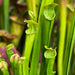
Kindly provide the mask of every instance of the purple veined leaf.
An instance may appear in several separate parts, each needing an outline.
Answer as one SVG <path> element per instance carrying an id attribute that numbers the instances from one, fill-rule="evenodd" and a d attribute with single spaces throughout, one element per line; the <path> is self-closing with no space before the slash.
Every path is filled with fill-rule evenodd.
<path id="1" fill-rule="evenodd" d="M 2 1 L 3 0 L 0 0 L 0 6 L 2 2 Z"/>
<path id="2" fill-rule="evenodd" d="M 0 57 L 4 59 L 5 59 L 5 60 L 8 64 L 9 67 L 10 65 L 9 61 L 6 55 L 6 47 L 0 47 Z M 9 49 L 12 50 L 14 53 L 15 55 L 16 53 L 19 54 L 21 56 L 19 52 L 14 48 Z"/>

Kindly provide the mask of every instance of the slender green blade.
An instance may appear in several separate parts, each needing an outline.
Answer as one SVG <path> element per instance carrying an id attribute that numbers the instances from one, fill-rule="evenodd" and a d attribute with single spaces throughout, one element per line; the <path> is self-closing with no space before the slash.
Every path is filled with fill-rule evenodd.
<path id="1" fill-rule="evenodd" d="M 3 1 L 2 4 L 0 6 L 0 29 L 4 29 L 4 16 L 3 11 L 4 13 L 3 6 Z"/>
<path id="2" fill-rule="evenodd" d="M 44 0 L 42 1 L 41 8 L 40 8 L 39 21 L 38 21 L 38 30 L 35 36 L 35 42 L 34 42 L 34 47 L 33 47 L 33 55 L 32 55 L 31 68 L 30 68 L 30 75 L 36 75 L 37 74 L 38 64 L 39 64 L 39 57 L 40 57 L 40 52 L 42 47 L 43 48 L 45 44 L 44 42 L 46 42 L 47 45 L 49 41 L 49 34 L 50 32 L 49 31 L 50 31 L 50 22 L 52 19 L 51 18 L 50 19 L 48 19 L 44 16 L 44 6 L 46 2 L 46 4 L 49 2 Z M 46 16 L 48 16 L 48 14 L 50 14 L 50 13 L 48 13 L 46 11 L 47 15 Z M 50 1 L 49 3 L 51 3 L 53 0 Z M 44 30 L 44 27 L 45 27 L 45 30 Z M 42 32 L 42 29 L 44 32 Z M 47 38 L 44 38 L 44 36 Z M 43 70 L 45 71 L 43 67 Z M 42 45 L 42 43 L 44 44 Z M 34 67 L 36 68 L 34 69 Z M 45 32 L 45 34 L 44 33 Z M 46 35 L 48 35 L 46 36 Z M 43 42 L 43 41 L 45 41 Z M 35 63 L 37 63 L 35 64 Z M 44 75 L 42 74 L 42 75 Z M 46 32 L 47 31 L 47 32 Z M 44 73 L 44 72 L 43 72 Z"/>
<path id="3" fill-rule="evenodd" d="M 66 12 L 66 1 L 68 0 L 59 0 L 60 12 L 60 21 L 59 34 L 59 39 L 58 52 L 58 75 L 64 75 L 63 72 L 64 74 L 63 69 L 63 58 L 64 52 L 65 44 L 66 30 L 66 15 L 67 17 Z"/>
<path id="4" fill-rule="evenodd" d="M 69 74 L 70 64 L 72 53 L 74 44 L 75 34 L 75 10 L 74 13 L 71 24 L 69 34 L 67 38 L 67 42 L 66 40 L 67 44 L 66 42 L 66 47 L 64 55 L 64 68 L 63 66 L 64 71 L 64 75 L 68 75 Z M 66 55 L 66 53 L 67 53 L 67 54 Z M 66 62 L 65 63 L 65 61 L 66 61 Z"/>
<path id="5" fill-rule="evenodd" d="M 8 31 L 9 31 L 9 0 L 3 0 L 4 13 L 4 29 Z"/>

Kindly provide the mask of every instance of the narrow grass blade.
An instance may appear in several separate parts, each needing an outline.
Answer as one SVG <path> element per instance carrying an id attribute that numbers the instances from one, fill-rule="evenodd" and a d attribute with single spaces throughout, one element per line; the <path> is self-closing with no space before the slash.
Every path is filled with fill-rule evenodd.
<path id="1" fill-rule="evenodd" d="M 25 63 L 26 57 L 22 57 L 20 58 L 21 62 L 22 66 L 21 65 L 22 69 L 22 74 L 25 75 L 26 75 L 25 70 Z"/>
<path id="2" fill-rule="evenodd" d="M 13 65 L 14 63 L 15 75 L 19 75 L 19 63 L 18 63 L 20 59 L 20 56 L 17 54 L 16 53 L 15 59 Z"/>
<path id="3" fill-rule="evenodd" d="M 13 51 L 9 50 L 15 46 L 13 44 L 9 44 L 6 48 L 6 54 L 9 60 L 10 60 L 10 57 L 14 54 Z"/>
<path id="4" fill-rule="evenodd" d="M 49 13 L 46 12 L 47 8 L 46 8 L 46 10 L 43 9 L 45 8 L 44 5 L 47 5 L 48 6 L 48 4 L 47 3 L 51 4 L 53 1 L 53 0 L 49 2 L 48 0 L 47 0 L 46 1 L 44 0 L 42 1 L 41 8 L 40 8 L 39 21 L 38 21 L 38 30 L 35 36 L 35 42 L 34 42 L 34 47 L 33 47 L 33 55 L 32 55 L 31 68 L 30 68 L 30 75 L 36 75 L 37 73 L 38 64 L 39 64 L 39 57 L 40 57 L 40 52 L 41 50 L 44 47 L 44 45 L 42 45 L 43 41 L 46 42 L 47 45 L 49 41 L 49 30 L 50 30 L 50 22 L 51 22 L 50 20 L 52 20 L 51 17 L 53 15 L 52 19 L 54 17 L 54 8 L 52 8 L 52 13 L 50 13 L 50 11 L 51 9 L 48 11 Z M 51 16 L 48 17 L 48 14 L 51 15 Z M 45 70 L 44 70 L 44 68 L 43 69 L 44 70 L 43 72 L 44 73 Z M 44 30 L 44 27 L 45 27 L 45 30 Z M 43 37 L 45 36 L 46 38 Z M 45 15 L 45 13 L 47 14 Z M 44 31 L 42 32 L 42 30 Z M 44 34 L 44 32 L 46 33 Z M 34 69 L 34 67 L 36 68 Z M 44 12 L 45 11 L 45 13 Z M 46 27 L 48 27 L 46 28 Z M 47 28 L 49 28 L 47 29 Z M 46 35 L 48 35 L 46 36 Z M 52 14 L 52 15 L 51 14 Z M 47 32 L 46 32 L 47 31 Z M 35 64 L 36 63 L 36 64 Z M 42 74 L 43 75 L 43 74 Z"/>
<path id="5" fill-rule="evenodd" d="M 2 4 L 0 6 L 0 29 L 4 29 L 4 20 L 3 9 L 3 1 Z"/>
<path id="6" fill-rule="evenodd" d="M 29 27 L 28 28 L 26 31 L 26 37 L 25 44 L 25 48 L 23 54 L 24 57 L 26 57 L 25 64 L 25 74 L 28 75 L 29 75 L 29 62 L 31 54 L 34 41 L 36 32 L 37 32 L 37 27 L 38 25 L 35 21 L 31 20 L 27 20 L 24 22 L 27 22 Z"/>
<path id="7" fill-rule="evenodd" d="M 41 21 L 41 24 L 42 24 L 42 37 L 41 38 L 42 38 L 42 63 L 41 63 L 41 72 L 40 72 L 40 75 L 45 75 L 45 70 L 46 70 L 46 62 L 44 57 L 44 53 L 46 49 L 44 47 L 46 44 L 48 47 L 50 46 L 50 41 L 51 41 L 51 32 L 52 32 L 53 24 L 54 24 L 54 18 L 55 18 L 55 16 L 51 17 L 52 15 L 55 15 L 55 11 L 54 11 L 54 8 L 52 8 L 52 6 L 55 6 L 51 4 L 53 3 L 53 1 L 49 1 L 48 4 L 45 2 L 46 4 L 43 5 L 45 6 L 45 9 L 44 9 L 44 16 L 42 14 L 43 18 L 41 18 L 42 21 Z M 49 12 L 52 12 L 52 13 L 49 13 Z M 48 4 L 50 4 L 48 5 Z M 43 11 L 43 10 L 42 10 Z M 52 11 L 53 11 L 53 12 Z M 43 13 L 43 12 L 42 12 Z M 45 13 L 46 13 L 46 14 Z M 48 16 L 49 15 L 49 16 Z M 50 16 L 51 15 L 51 16 Z"/>
<path id="8" fill-rule="evenodd" d="M 23 69 L 22 61 L 20 59 L 19 64 L 19 75 L 23 75 L 23 71 L 22 73 Z"/>
<path id="9" fill-rule="evenodd" d="M 47 75 L 53 75 L 54 73 L 53 72 L 53 68 L 56 55 L 56 50 L 51 48 L 48 48 L 47 51 L 45 51 L 44 55 L 47 61 Z"/>
<path id="10" fill-rule="evenodd" d="M 4 13 L 4 29 L 8 31 L 9 31 L 9 26 L 10 28 L 9 23 L 9 0 L 3 0 Z"/>
<path id="11" fill-rule="evenodd" d="M 31 10 L 37 17 L 36 12 L 36 0 L 26 0 L 28 5 L 28 10 Z"/>
<path id="12" fill-rule="evenodd" d="M 74 38 L 75 34 L 74 36 L 75 32 L 75 10 L 74 13 L 72 21 L 70 28 L 69 32 L 68 30 L 69 34 L 67 38 L 66 45 L 66 46 L 64 54 L 64 68 L 63 66 L 64 71 L 64 75 L 68 75 L 69 73 L 70 65 L 71 57 L 73 49 L 74 43 Z M 67 54 L 66 55 L 66 53 L 67 53 Z M 65 63 L 65 61 L 66 61 L 66 62 Z"/>
<path id="13" fill-rule="evenodd" d="M 66 29 L 66 1 L 68 0 L 59 0 L 60 10 L 60 22 L 59 35 L 59 39 L 58 52 L 58 75 L 64 75 L 63 72 L 64 74 L 63 69 L 63 62 L 64 48 L 65 41 Z"/>
<path id="14" fill-rule="evenodd" d="M 14 75 L 19 75 L 19 64 L 20 56 L 17 54 L 13 54 L 10 58 L 10 63 L 14 73 Z"/>
<path id="15" fill-rule="evenodd" d="M 70 50 L 70 54 L 69 59 L 67 71 L 67 75 L 69 75 L 70 65 L 72 54 L 74 45 L 75 37 L 75 27 L 74 29 L 74 33 L 73 34 L 71 46 Z"/>

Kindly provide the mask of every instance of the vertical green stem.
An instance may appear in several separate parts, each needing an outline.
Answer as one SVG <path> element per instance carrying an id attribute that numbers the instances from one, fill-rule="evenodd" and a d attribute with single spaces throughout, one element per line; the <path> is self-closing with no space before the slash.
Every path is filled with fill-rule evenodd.
<path id="1" fill-rule="evenodd" d="M 29 62 L 32 49 L 34 41 L 35 35 L 35 33 L 31 34 L 26 34 L 25 49 L 24 50 L 23 56 L 27 57 L 26 58 L 25 63 L 25 74 L 28 75 L 29 75 Z"/>
<path id="2" fill-rule="evenodd" d="M 3 16 L 4 18 L 3 13 L 3 2 L 0 6 L 0 29 L 3 29 L 4 25 L 4 22 L 2 21 L 4 20 Z"/>
<path id="3" fill-rule="evenodd" d="M 25 72 L 25 62 L 24 62 L 26 58 L 25 57 L 21 57 L 19 63 L 19 75 L 26 75 Z"/>
<path id="4" fill-rule="evenodd" d="M 23 68 L 22 61 L 19 61 L 19 75 L 23 75 L 23 71 L 22 73 L 23 69 L 22 71 Z"/>
<path id="5" fill-rule="evenodd" d="M 42 37 L 41 36 L 42 40 L 42 57 L 41 70 L 40 75 L 45 75 L 46 73 L 46 62 L 44 57 L 44 53 L 46 49 L 44 47 L 46 44 L 49 48 L 50 44 L 51 34 L 54 22 L 54 18 L 53 20 L 48 20 L 43 16 L 43 12 L 44 8 L 42 7 L 41 6 L 42 10 L 39 11 L 42 11 L 41 15 L 42 19 L 41 17 L 42 22 L 41 20 L 42 30 L 42 35 L 41 33 Z M 45 2 L 44 0 L 43 6 L 44 6 L 46 2 L 51 3 L 55 2 L 53 1 L 55 0 L 46 0 Z M 49 8 L 48 10 L 49 13 Z M 50 8 L 52 7 L 48 7 Z M 51 12 L 51 11 L 50 10 L 50 12 Z M 50 17 L 50 14 L 49 15 Z"/>
<path id="6" fill-rule="evenodd" d="M 4 24 L 5 30 L 9 31 L 9 0 L 3 0 L 4 10 Z"/>
<path id="7" fill-rule="evenodd" d="M 36 0 L 36 6 L 37 18 L 39 14 L 40 3 L 40 0 Z"/>
<path id="8" fill-rule="evenodd" d="M 29 10 L 33 11 L 36 16 L 36 0 L 27 0 L 28 8 Z"/>
<path id="9" fill-rule="evenodd" d="M 75 10 L 74 13 L 71 24 L 70 28 L 68 32 L 69 32 L 66 43 L 66 47 L 64 53 L 64 59 L 63 64 L 64 62 L 64 69 L 63 67 L 64 73 L 64 75 L 68 75 L 69 73 L 70 65 L 71 57 L 73 49 L 74 43 L 73 44 L 74 40 L 74 34 L 75 30 L 74 32 L 75 26 L 74 28 L 75 20 Z M 67 53 L 67 54 L 66 55 L 66 53 Z M 65 63 L 65 61 L 66 61 L 66 62 Z"/>
<path id="10" fill-rule="evenodd" d="M 29 32 L 31 33 L 30 34 L 26 34 L 25 47 L 23 55 L 27 58 L 26 59 L 24 62 L 25 62 L 24 66 L 25 70 L 24 73 L 25 71 L 25 75 L 29 75 L 29 62 L 32 49 L 34 41 L 35 35 L 35 33 L 31 34 L 34 29 L 32 26 L 34 25 L 32 24 L 29 29 L 33 30 Z M 28 8 L 28 10 L 32 11 L 35 15 L 36 18 L 36 0 L 27 0 Z M 32 19 L 31 16 L 30 18 Z M 30 24 L 29 23 L 29 25 L 30 25 Z M 30 42 L 30 43 L 29 44 L 29 42 Z"/>
<path id="11" fill-rule="evenodd" d="M 53 70 L 54 62 L 55 58 L 53 58 L 48 61 L 47 71 L 47 75 L 53 75 Z"/>
<path id="12" fill-rule="evenodd" d="M 75 37 L 75 27 L 74 30 L 72 40 L 70 51 L 69 59 L 67 71 L 67 75 L 69 75 L 70 66 L 71 58 L 73 50 L 74 43 Z"/>
<path id="13" fill-rule="evenodd" d="M 43 0 L 41 6 L 40 10 L 41 10 L 39 15 L 39 19 L 38 30 L 36 34 L 35 39 L 33 51 L 32 62 L 31 62 L 30 75 L 36 75 L 37 73 L 37 69 L 39 61 L 40 54 L 41 46 L 41 20 L 42 18 L 41 17 L 43 9 L 43 5 L 45 1 Z M 34 68 L 35 66 L 35 70 Z M 36 63 L 36 64 L 35 65 L 35 63 Z"/>
<path id="14" fill-rule="evenodd" d="M 49 19 L 48 19 L 44 16 L 44 6 L 45 4 L 49 4 L 53 2 L 53 0 L 50 1 L 49 0 L 42 0 L 41 8 L 40 8 L 39 21 L 38 21 L 38 30 L 36 34 L 36 37 L 35 37 L 34 47 L 33 47 L 33 55 L 32 55 L 31 69 L 30 69 L 30 75 L 36 75 L 37 74 L 38 64 L 39 64 L 40 51 L 41 51 L 41 47 L 43 49 L 46 50 L 44 49 L 44 45 L 48 45 L 48 43 L 50 38 L 50 34 L 49 34 L 51 31 L 49 31 L 50 30 L 50 27 L 53 28 L 50 26 L 50 23 L 52 21 L 52 19 L 49 20 Z M 42 66 L 43 68 L 41 69 L 42 70 L 41 75 L 43 75 L 45 70 L 45 66 L 44 67 Z M 50 17 L 53 15 L 46 13 L 46 15 L 51 15 Z M 47 12 L 50 12 L 47 10 Z M 34 67 L 36 68 L 34 69 Z M 54 11 L 53 14 L 54 14 Z M 43 71 L 43 74 L 42 74 Z M 44 64 L 44 65 L 46 65 Z M 35 64 L 36 63 L 36 64 Z"/>
<path id="15" fill-rule="evenodd" d="M 63 75 L 63 56 L 64 50 L 65 40 L 66 26 L 66 1 L 68 0 L 59 0 L 60 8 L 60 26 L 59 33 L 60 31 L 59 36 L 59 40 L 58 53 L 58 75 Z"/>
<path id="16" fill-rule="evenodd" d="M 53 69 L 54 65 L 55 58 L 57 54 L 56 51 L 56 49 L 48 48 L 46 48 L 46 50 L 44 54 L 45 59 L 46 57 L 47 69 L 47 75 L 54 75 Z M 46 75 L 45 73 L 44 75 Z"/>
<path id="17" fill-rule="evenodd" d="M 3 29 L 4 25 L 3 18 L 3 2 L 0 6 L 0 29 Z M 0 41 L 1 43 L 1 39 L 0 37 Z"/>

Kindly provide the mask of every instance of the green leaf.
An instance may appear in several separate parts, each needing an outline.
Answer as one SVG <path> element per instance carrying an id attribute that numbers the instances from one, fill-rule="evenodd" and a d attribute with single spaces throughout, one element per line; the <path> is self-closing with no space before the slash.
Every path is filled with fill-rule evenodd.
<path id="1" fill-rule="evenodd" d="M 28 10 L 32 11 L 37 17 L 36 10 L 36 0 L 25 0 L 27 1 L 28 9 Z M 31 17 L 31 19 L 32 19 L 32 18 Z"/>
<path id="2" fill-rule="evenodd" d="M 3 0 L 3 3 L 4 7 L 3 5 L 4 9 L 4 24 L 5 30 L 9 31 L 9 26 L 10 28 L 9 23 L 9 0 Z"/>
<path id="3" fill-rule="evenodd" d="M 28 12 L 30 17 L 32 17 L 30 18 L 36 21 L 36 17 L 34 13 L 34 11 L 33 13 L 30 9 Z"/>
<path id="4" fill-rule="evenodd" d="M 19 75 L 23 75 L 23 71 L 22 73 L 23 69 L 22 71 L 23 67 L 21 59 L 19 62 Z"/>
<path id="5" fill-rule="evenodd" d="M 23 55 L 24 56 L 28 59 L 26 60 L 25 61 L 25 74 L 28 75 L 29 75 L 29 61 L 32 50 L 33 45 L 36 32 L 37 32 L 37 29 L 38 23 L 32 20 L 26 20 L 24 21 L 29 24 L 26 25 L 28 25 L 28 29 L 26 31 L 26 35 L 25 46 L 24 50 Z"/>
<path id="6" fill-rule="evenodd" d="M 56 50 L 50 49 L 46 51 L 45 51 L 44 55 L 46 59 L 47 57 L 47 59 L 54 58 L 56 55 Z"/>
<path id="7" fill-rule="evenodd" d="M 48 48 L 47 47 L 47 46 L 44 47 L 47 49 L 44 54 L 44 56 L 47 60 L 47 75 L 53 75 L 53 70 L 54 62 L 56 55 L 56 49 Z"/>
<path id="8" fill-rule="evenodd" d="M 25 75 L 29 75 L 25 73 L 25 69 L 26 71 L 25 67 L 25 63 L 26 57 L 21 57 L 20 59 L 22 66 L 20 68 L 22 67 L 22 74 Z"/>
<path id="9" fill-rule="evenodd" d="M 19 64 L 20 56 L 17 54 L 13 54 L 10 59 L 10 63 L 13 71 L 14 73 L 14 75 L 19 75 Z"/>
<path id="10" fill-rule="evenodd" d="M 14 54 L 13 51 L 9 50 L 15 46 L 13 44 L 9 44 L 8 46 L 7 44 L 6 50 L 6 54 L 9 60 L 10 60 L 10 57 Z"/>
<path id="11" fill-rule="evenodd" d="M 59 38 L 58 51 L 58 66 L 57 64 L 58 68 L 58 75 L 66 75 L 62 73 L 64 73 L 63 70 L 63 61 L 64 57 L 63 59 L 64 54 L 65 44 L 66 32 L 66 28 L 67 24 L 66 21 L 67 17 L 66 10 L 66 0 L 65 1 L 63 0 L 60 1 L 60 0 L 59 1 L 60 7 L 59 5 L 60 9 L 60 13 L 59 11 L 60 17 L 59 15 L 60 19 L 59 17 L 60 22 L 59 31 Z M 67 55 L 67 54 L 66 53 L 66 55 Z"/>
<path id="12" fill-rule="evenodd" d="M 15 75 L 19 75 L 19 63 L 18 63 L 20 59 L 20 57 L 17 53 L 15 56 L 14 63 L 13 62 L 14 65 Z"/>
<path id="13" fill-rule="evenodd" d="M 75 39 L 75 9 L 73 15 L 73 16 L 71 24 L 70 29 L 67 33 L 69 33 L 68 37 L 67 38 L 65 50 L 64 55 L 64 63 L 63 61 L 64 65 L 64 75 L 68 75 L 69 74 L 70 66 L 71 58 L 73 50 Z M 67 52 L 67 56 L 66 54 Z M 66 61 L 66 62 L 65 63 L 65 61 Z"/>
<path id="14" fill-rule="evenodd" d="M 46 0 L 45 3 L 45 5 L 48 5 L 54 2 L 54 0 Z"/>
<path id="15" fill-rule="evenodd" d="M 9 50 L 15 46 L 12 44 L 8 44 L 10 45 L 7 45 L 6 49 Z"/>
<path id="16" fill-rule="evenodd" d="M 32 34 L 36 33 L 37 29 L 38 23 L 32 20 L 25 20 L 26 23 L 29 23 L 27 24 L 28 28 L 26 31 L 26 34 Z"/>
<path id="17" fill-rule="evenodd" d="M 4 13 L 3 8 L 3 1 L 1 6 L 0 4 L 0 29 L 3 29 L 4 27 L 4 15 L 3 11 Z"/>
<path id="18" fill-rule="evenodd" d="M 56 16 L 54 8 L 55 8 L 55 5 L 53 4 L 51 4 L 45 7 L 44 8 L 44 15 L 47 20 L 53 20 L 55 17 Z"/>
<path id="19" fill-rule="evenodd" d="M 48 0 L 42 0 L 41 8 L 40 7 L 39 20 L 38 20 L 38 29 L 35 37 L 34 47 L 33 48 L 32 62 L 31 62 L 30 75 L 36 75 L 37 74 L 38 64 L 39 64 L 40 52 L 42 47 L 42 50 L 44 52 L 45 51 L 43 47 L 44 47 L 44 44 L 48 45 L 49 41 L 50 38 L 49 37 L 50 37 L 50 34 L 49 33 L 52 32 L 49 30 L 53 27 L 51 27 L 51 21 L 48 20 L 45 18 L 45 16 L 44 16 L 44 6 L 46 1 L 48 1 Z M 41 70 L 43 71 L 41 71 L 40 75 L 45 75 L 45 69 L 47 68 L 45 67 L 45 62 L 44 62 L 45 61 L 45 59 L 43 60 L 44 63 L 43 64 L 43 68 Z M 34 69 L 34 67 L 36 68 Z M 50 0 L 49 1 L 50 2 Z M 37 63 L 35 64 L 35 63 Z M 50 27 L 51 27 L 51 28 Z M 50 32 L 49 31 L 50 31 Z"/>
<path id="20" fill-rule="evenodd" d="M 31 25 L 38 25 L 38 23 L 33 20 L 27 20 L 23 21 Z"/>

